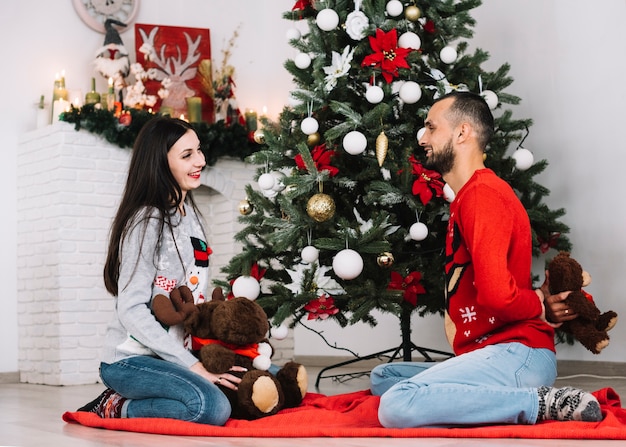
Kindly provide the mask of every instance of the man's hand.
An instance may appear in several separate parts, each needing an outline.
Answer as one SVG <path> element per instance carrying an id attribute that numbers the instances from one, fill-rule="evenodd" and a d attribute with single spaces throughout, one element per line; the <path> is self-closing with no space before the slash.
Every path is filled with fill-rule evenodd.
<path id="1" fill-rule="evenodd" d="M 565 291 L 551 296 L 549 288 L 549 276 L 548 271 L 545 271 L 546 277 L 540 289 L 537 289 L 537 293 L 541 300 L 543 309 L 541 319 L 553 327 L 556 328 L 560 327 L 562 323 L 576 318 L 578 314 L 573 314 L 568 305 L 563 302 L 569 295 L 572 291 Z"/>

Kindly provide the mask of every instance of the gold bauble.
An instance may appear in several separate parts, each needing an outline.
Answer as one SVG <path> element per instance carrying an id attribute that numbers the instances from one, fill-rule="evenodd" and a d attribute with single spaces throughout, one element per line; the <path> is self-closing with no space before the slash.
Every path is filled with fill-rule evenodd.
<path id="1" fill-rule="evenodd" d="M 421 11 L 418 7 L 414 5 L 409 5 L 405 10 L 405 18 L 410 21 L 415 22 L 421 17 Z"/>
<path id="2" fill-rule="evenodd" d="M 321 137 L 321 135 L 317 132 L 314 133 L 307 136 L 307 145 L 310 147 L 316 146 L 320 141 Z"/>
<path id="3" fill-rule="evenodd" d="M 381 267 L 386 268 L 391 267 L 394 263 L 395 260 L 393 254 L 389 252 L 384 252 L 377 256 L 377 264 Z"/>
<path id="4" fill-rule="evenodd" d="M 323 222 L 332 218 L 335 212 L 335 203 L 331 196 L 323 193 L 317 193 L 310 198 L 307 204 L 307 214 L 313 219 L 318 222 Z"/>
<path id="5" fill-rule="evenodd" d="M 253 209 L 253 205 L 246 199 L 239 201 L 239 207 L 238 207 L 240 214 L 244 215 L 248 215 L 252 213 Z"/>
<path id="6" fill-rule="evenodd" d="M 265 143 L 265 139 L 263 130 L 259 129 L 258 129 L 254 132 L 253 137 L 254 141 L 259 144 L 263 144 Z"/>

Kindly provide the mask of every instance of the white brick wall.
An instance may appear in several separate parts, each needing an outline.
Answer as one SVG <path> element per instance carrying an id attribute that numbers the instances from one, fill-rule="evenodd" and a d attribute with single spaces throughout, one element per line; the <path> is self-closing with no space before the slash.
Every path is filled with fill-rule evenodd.
<path id="1" fill-rule="evenodd" d="M 28 133 L 21 138 L 18 150 L 18 231 L 17 235 L 19 358 L 20 378 L 22 382 L 55 385 L 70 385 L 98 382 L 99 351 L 114 302 L 103 287 L 102 272 L 109 227 L 124 185 L 130 150 L 121 149 L 86 131 L 76 132 L 71 124 L 59 123 Z M 239 249 L 232 236 L 238 229 L 238 203 L 244 196 L 244 186 L 251 181 L 255 168 L 234 159 L 223 159 L 203 173 L 203 187 L 194 194 L 208 225 L 208 239 L 214 253 L 211 259 L 212 277 L 221 277 L 220 269 Z M 274 359 L 278 364 L 293 357 L 294 342 L 291 332 L 287 339 L 273 343 L 277 350 Z"/>

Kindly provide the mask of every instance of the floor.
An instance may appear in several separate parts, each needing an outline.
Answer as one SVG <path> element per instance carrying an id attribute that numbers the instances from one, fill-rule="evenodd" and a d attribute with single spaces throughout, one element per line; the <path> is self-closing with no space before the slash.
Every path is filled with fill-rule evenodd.
<path id="1" fill-rule="evenodd" d="M 172 446 L 181 447 L 194 446 L 227 447 L 250 446 L 258 447 L 335 446 L 373 447 L 414 446 L 418 444 L 422 447 L 474 446 L 489 447 L 554 447 L 558 446 L 577 447 L 612 446 L 623 445 L 623 441 L 564 440 L 482 439 L 448 439 L 442 438 L 418 439 L 342 438 L 232 438 L 177 437 L 102 430 L 66 423 L 61 420 L 62 412 L 74 410 L 100 393 L 103 388 L 101 384 L 59 387 L 13 383 L 0 383 L 0 446 L 32 447 L 36 446 L 91 447 L 99 446 L 152 447 Z M 577 362 L 566 362 L 559 365 L 560 375 L 556 386 L 571 385 L 592 391 L 610 386 L 621 396 L 626 397 L 626 364 Z M 326 371 L 319 383 L 319 388 L 314 388 L 320 366 L 307 366 L 310 379 L 310 390 L 324 394 L 331 395 L 367 389 L 368 376 L 360 376 L 357 369 L 342 368 Z M 357 373 L 348 380 L 342 381 L 326 376 L 344 372 L 348 374 Z"/>

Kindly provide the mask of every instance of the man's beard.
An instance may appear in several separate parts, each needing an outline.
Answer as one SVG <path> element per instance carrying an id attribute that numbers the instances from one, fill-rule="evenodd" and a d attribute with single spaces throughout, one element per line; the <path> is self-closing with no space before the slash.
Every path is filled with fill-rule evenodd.
<path id="1" fill-rule="evenodd" d="M 436 171 L 443 175 L 449 173 L 453 168 L 455 160 L 455 154 L 453 150 L 452 142 L 451 140 L 446 143 L 441 152 L 437 153 L 433 149 L 429 158 L 428 156 L 422 166 Z"/>

